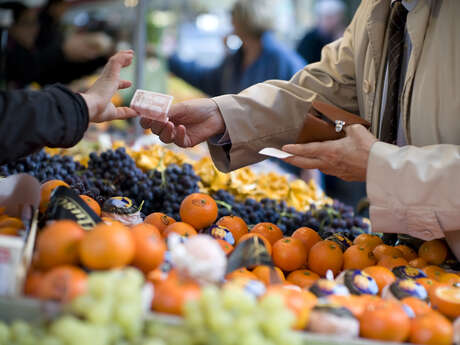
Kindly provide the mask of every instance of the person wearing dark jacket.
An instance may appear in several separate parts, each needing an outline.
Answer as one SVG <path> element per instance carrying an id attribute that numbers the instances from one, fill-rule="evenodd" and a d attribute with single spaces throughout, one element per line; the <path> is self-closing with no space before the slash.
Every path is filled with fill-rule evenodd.
<path id="1" fill-rule="evenodd" d="M 88 126 L 89 122 L 101 122 L 119 119 L 125 119 L 137 116 L 137 112 L 127 107 L 121 107 L 117 108 L 110 102 L 116 90 L 131 87 L 130 81 L 120 80 L 120 72 L 122 68 L 130 65 L 133 58 L 133 51 L 121 51 L 110 59 L 96 83 L 85 93 L 77 94 L 60 85 L 53 85 L 41 91 L 31 91 L 19 90 L 0 92 L 0 164 L 4 164 L 34 152 L 46 146 L 51 147 L 71 147 L 80 141 Z"/>

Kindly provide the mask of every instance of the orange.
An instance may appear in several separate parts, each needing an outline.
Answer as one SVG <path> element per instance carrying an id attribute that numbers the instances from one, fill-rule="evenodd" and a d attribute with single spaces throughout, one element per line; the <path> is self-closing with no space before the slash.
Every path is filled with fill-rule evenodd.
<path id="1" fill-rule="evenodd" d="M 451 322 L 442 315 L 434 311 L 418 316 L 411 321 L 411 329 L 409 341 L 414 344 L 437 345 L 451 345 L 453 341 L 454 330 Z"/>
<path id="2" fill-rule="evenodd" d="M 339 246 L 335 242 L 328 240 L 324 240 L 315 244 L 311 249 L 308 258 L 308 265 L 310 270 L 324 277 L 326 273 L 329 268 L 334 274 L 336 277 L 341 270 L 343 265 L 343 253 Z"/>
<path id="3" fill-rule="evenodd" d="M 135 253 L 134 258 L 132 261 L 132 265 L 138 268 L 146 274 L 162 264 L 166 250 L 166 245 L 157 228 L 152 225 L 145 223 L 141 223 L 130 229 L 135 245 Z"/>
<path id="4" fill-rule="evenodd" d="M 292 235 L 292 237 L 301 240 L 304 245 L 308 254 L 312 246 L 318 242 L 322 240 L 318 233 L 314 230 L 310 228 L 306 227 L 301 227 L 294 231 Z"/>
<path id="5" fill-rule="evenodd" d="M 226 241 L 222 239 L 216 239 L 216 240 L 219 244 L 222 249 L 226 255 L 230 255 L 234 249 L 234 247 Z"/>
<path id="6" fill-rule="evenodd" d="M 423 268 L 422 271 L 424 271 L 428 278 L 438 281 L 441 279 L 442 275 L 446 274 L 445 270 L 438 266 L 432 265 L 430 265 Z"/>
<path id="7" fill-rule="evenodd" d="M 402 252 L 404 259 L 405 259 L 409 262 L 413 260 L 417 259 L 418 256 L 415 250 L 410 247 L 406 245 L 398 245 L 394 247 L 398 249 Z"/>
<path id="8" fill-rule="evenodd" d="M 301 241 L 295 238 L 289 237 L 284 237 L 276 242 L 273 246 L 272 251 L 272 256 L 274 264 L 279 267 L 284 271 L 290 272 L 296 270 L 300 268 L 306 263 L 307 257 L 307 253 L 305 247 Z"/>
<path id="9" fill-rule="evenodd" d="M 402 257 L 392 255 L 394 256 L 384 256 L 378 261 L 378 265 L 386 267 L 391 270 L 395 267 L 408 265 L 408 262 Z"/>
<path id="10" fill-rule="evenodd" d="M 390 301 L 387 301 L 372 305 L 365 309 L 360 318 L 360 336 L 371 339 L 380 340 L 399 342 L 403 342 L 409 337 L 411 325 L 410 319 L 402 307 L 401 303 Z"/>
<path id="11" fill-rule="evenodd" d="M 0 235 L 7 236 L 19 236 L 19 229 L 16 227 L 3 227 L 5 228 L 0 228 Z"/>
<path id="12" fill-rule="evenodd" d="M 296 322 L 293 327 L 294 328 L 300 330 L 305 328 L 308 323 L 310 316 L 310 312 L 312 308 L 316 305 L 317 301 L 317 297 L 309 291 L 303 290 L 300 291 L 284 287 L 281 285 L 273 285 L 268 287 L 266 292 L 262 299 L 273 294 L 278 295 L 282 297 L 285 305 L 296 317 Z"/>
<path id="13" fill-rule="evenodd" d="M 12 228 L 23 229 L 25 228 L 23 223 L 19 218 L 11 217 L 7 217 L 1 220 L 0 221 L 0 228 L 10 227 Z"/>
<path id="14" fill-rule="evenodd" d="M 87 233 L 81 241 L 79 251 L 81 262 L 88 268 L 97 270 L 100 269 L 108 269 L 126 266 L 131 263 L 135 255 L 136 245 L 130 230 L 126 227 L 120 224 L 115 224 L 109 225 L 101 223 L 95 226 L 91 231 Z"/>
<path id="15" fill-rule="evenodd" d="M 360 296 L 354 295 L 342 296 L 344 295 L 331 295 L 327 297 L 327 301 L 333 304 L 341 306 L 346 308 L 357 318 L 361 317 L 368 304 L 368 299 L 364 297 L 365 295 Z"/>
<path id="16" fill-rule="evenodd" d="M 437 284 L 431 288 L 429 292 L 430 301 L 431 301 L 433 309 L 437 309 L 438 310 L 445 315 L 451 318 L 456 318 L 460 316 L 460 286 L 456 286 L 445 284 Z"/>
<path id="17" fill-rule="evenodd" d="M 164 231 L 170 224 L 176 223 L 175 222 L 177 221 L 163 213 L 157 212 L 153 213 L 152 213 L 145 218 L 144 223 L 146 223 L 154 226 L 159 230 L 162 235 Z"/>
<path id="18" fill-rule="evenodd" d="M 410 261 L 409 260 L 409 265 L 413 267 L 422 269 L 423 268 L 428 265 L 428 264 L 425 259 L 418 257 L 414 259 Z"/>
<path id="19" fill-rule="evenodd" d="M 422 285 L 423 285 L 427 292 L 429 292 L 433 286 L 437 284 L 438 283 L 434 280 L 430 278 L 419 278 L 415 280 L 417 282 Z"/>
<path id="20" fill-rule="evenodd" d="M 376 260 L 372 252 L 372 248 L 366 245 L 362 244 L 356 244 L 349 247 L 344 253 L 344 264 L 343 269 L 363 269 L 366 267 L 372 266 L 376 264 Z"/>
<path id="21" fill-rule="evenodd" d="M 429 264 L 438 265 L 444 262 L 447 256 L 447 247 L 443 241 L 438 239 L 430 241 L 424 242 L 420 247 L 418 253 L 420 257 L 426 260 Z"/>
<path id="22" fill-rule="evenodd" d="M 196 229 L 199 230 L 207 227 L 214 223 L 217 218 L 218 214 L 218 208 L 216 203 L 213 198 L 208 195 L 200 193 L 195 193 L 186 197 L 182 202 L 180 208 L 180 216 L 182 221 L 191 225 Z"/>
<path id="23" fill-rule="evenodd" d="M 240 268 L 227 274 L 225 278 L 227 280 L 232 280 L 240 278 L 245 278 L 255 280 L 259 280 L 258 276 L 251 272 L 245 268 Z"/>
<path id="24" fill-rule="evenodd" d="M 41 198 L 39 206 L 39 209 L 41 213 L 45 213 L 48 206 L 49 202 L 50 201 L 52 192 L 58 187 L 60 186 L 64 186 L 68 188 L 71 188 L 68 184 L 63 181 L 59 180 L 51 180 L 46 182 L 41 185 Z"/>
<path id="25" fill-rule="evenodd" d="M 61 221 L 56 221 L 47 226 L 38 234 L 36 251 L 37 259 L 37 265 L 42 269 L 47 270 L 53 267 L 61 265 L 76 265 L 79 261 L 79 253 L 78 253 L 80 242 L 85 237 L 85 232 L 76 222 L 68 220 L 59 220 Z"/>
<path id="26" fill-rule="evenodd" d="M 432 311 L 431 307 L 424 301 L 418 298 L 410 296 L 411 297 L 406 297 L 401 300 L 401 302 L 411 308 L 411 309 L 417 317 L 428 313 Z"/>
<path id="27" fill-rule="evenodd" d="M 256 236 L 261 239 L 264 244 L 267 251 L 270 256 L 272 253 L 272 247 L 269 241 L 263 236 L 259 234 L 255 233 L 249 233 L 245 235 L 244 235 L 241 237 L 240 238 L 238 244 L 242 243 L 242 242 L 255 236 Z"/>
<path id="28" fill-rule="evenodd" d="M 40 285 L 44 275 L 42 272 L 38 271 L 29 271 L 27 275 L 26 280 L 24 284 L 24 294 L 28 296 L 34 297 L 38 297 Z"/>
<path id="29" fill-rule="evenodd" d="M 320 279 L 320 276 L 314 272 L 311 271 L 306 269 L 300 269 L 302 270 L 297 270 L 290 273 L 289 274 L 286 279 L 287 281 L 304 289 L 308 289 L 311 285 L 319 279 Z"/>
<path id="30" fill-rule="evenodd" d="M 101 208 L 98 202 L 92 198 L 86 195 L 80 195 L 80 198 L 93 210 L 96 215 L 101 216 Z"/>
<path id="31" fill-rule="evenodd" d="M 218 226 L 222 226 L 228 229 L 232 234 L 235 240 L 235 243 L 238 243 L 239 239 L 244 235 L 248 233 L 248 227 L 244 220 L 241 218 L 236 216 L 230 215 L 232 216 L 225 216 L 219 219 L 217 223 Z"/>
<path id="32" fill-rule="evenodd" d="M 283 234 L 280 228 L 274 224 L 265 222 L 264 223 L 260 223 L 256 225 L 251 229 L 251 233 L 256 233 L 261 235 L 265 237 L 270 243 L 273 246 L 275 242 L 282 238 L 283 238 Z"/>
<path id="33" fill-rule="evenodd" d="M 379 293 L 381 293 L 384 287 L 392 283 L 397 279 L 391 270 L 385 267 L 381 266 L 371 266 L 366 268 L 362 271 L 369 275 L 375 280 L 377 284 L 379 289 Z"/>
<path id="34" fill-rule="evenodd" d="M 195 228 L 188 224 L 183 222 L 174 222 L 165 228 L 163 232 L 163 236 L 166 238 L 167 237 L 172 233 L 176 233 L 181 236 L 185 237 L 189 237 L 197 235 L 197 230 L 196 232 Z"/>
<path id="35" fill-rule="evenodd" d="M 260 280 L 267 286 L 271 284 L 271 268 L 268 266 L 262 265 L 260 265 L 255 267 L 252 273 L 256 275 L 259 280 Z M 284 282 L 285 281 L 285 277 L 283 272 L 282 272 L 280 268 L 276 267 L 274 267 L 274 269 L 278 278 L 280 282 Z"/>
<path id="36" fill-rule="evenodd" d="M 446 273 L 440 276 L 440 283 L 445 283 L 451 285 L 455 284 L 456 283 L 460 283 L 460 276 L 456 275 L 458 274 L 450 273 Z"/>
<path id="37" fill-rule="evenodd" d="M 381 244 L 379 245 L 378 245 L 374 248 L 373 253 L 377 261 L 380 261 L 384 256 L 388 256 L 403 257 L 403 253 L 398 249 L 394 247 L 385 244 Z"/>
<path id="38" fill-rule="evenodd" d="M 155 292 L 152 304 L 152 309 L 158 312 L 178 315 L 182 315 L 184 305 L 189 301 L 195 300 L 199 298 L 201 294 L 201 290 L 199 285 L 196 282 L 188 280 L 182 280 L 174 276 L 155 284 Z"/>
<path id="39" fill-rule="evenodd" d="M 372 250 L 376 247 L 381 244 L 383 244 L 383 240 L 378 236 L 369 234 L 360 234 L 354 239 L 353 244 L 360 244 L 370 246 L 368 247 Z"/>
<path id="40" fill-rule="evenodd" d="M 65 265 L 63 266 L 59 266 L 52 269 L 43 276 L 38 288 L 38 294 L 39 298 L 47 300 L 54 300 L 62 302 L 67 302 L 80 295 L 86 292 L 87 288 L 87 274 L 81 269 L 74 266 Z"/>

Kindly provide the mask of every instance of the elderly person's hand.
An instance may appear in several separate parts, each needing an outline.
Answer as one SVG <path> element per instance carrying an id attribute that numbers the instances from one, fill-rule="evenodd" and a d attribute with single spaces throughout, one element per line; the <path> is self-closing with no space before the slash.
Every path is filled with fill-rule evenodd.
<path id="1" fill-rule="evenodd" d="M 326 174 L 336 176 L 346 181 L 365 181 L 369 156 L 372 145 L 378 141 L 366 128 L 360 125 L 353 125 L 345 129 L 347 135 L 344 139 L 322 142 L 305 144 L 285 145 L 282 150 L 295 156 L 284 160 L 288 163 L 304 169 L 318 169 Z"/>
<path id="2" fill-rule="evenodd" d="M 133 59 L 134 55 L 133 51 L 127 50 L 122 51 L 111 57 L 98 80 L 95 83 L 87 92 L 81 94 L 87 104 L 89 113 L 89 118 L 91 122 L 101 122 L 119 119 L 125 119 L 135 117 L 138 115 L 136 111 L 127 107 L 116 107 L 112 104 L 111 100 L 117 90 L 127 88 L 131 86 L 131 82 L 120 79 L 120 73 L 121 69 L 130 65 Z"/>

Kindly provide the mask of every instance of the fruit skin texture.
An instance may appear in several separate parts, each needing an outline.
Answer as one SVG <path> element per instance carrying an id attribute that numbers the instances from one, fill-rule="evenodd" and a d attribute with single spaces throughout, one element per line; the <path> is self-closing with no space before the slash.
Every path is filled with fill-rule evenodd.
<path id="1" fill-rule="evenodd" d="M 221 239 L 217 239 L 216 241 L 217 241 L 224 252 L 227 256 L 232 253 L 232 252 L 234 249 L 235 248 L 226 241 Z"/>
<path id="2" fill-rule="evenodd" d="M 63 181 L 59 180 L 51 180 L 46 182 L 41 185 L 41 198 L 39 206 L 39 209 L 42 214 L 45 213 L 48 206 L 48 204 L 51 198 L 51 195 L 54 190 L 55 189 L 60 186 L 64 186 L 68 188 L 71 188 L 68 184 Z"/>
<path id="3" fill-rule="evenodd" d="M 398 249 L 403 253 L 403 257 L 409 262 L 416 259 L 418 256 L 414 249 L 413 249 L 406 245 L 398 245 L 394 247 Z"/>
<path id="4" fill-rule="evenodd" d="M 320 279 L 320 276 L 316 273 L 306 269 L 300 269 L 302 270 L 297 270 L 290 273 L 289 274 L 286 279 L 288 282 L 298 286 L 304 289 L 308 289 L 313 283 L 319 279 Z"/>
<path id="5" fill-rule="evenodd" d="M 411 331 L 409 341 L 414 344 L 437 345 L 451 345 L 453 341 L 453 335 L 454 333 L 452 323 L 439 313 L 433 311 L 424 315 L 418 316 L 411 321 Z"/>
<path id="6" fill-rule="evenodd" d="M 336 277 L 340 272 L 343 265 L 343 253 L 339 246 L 334 242 L 329 240 L 325 240 L 317 243 L 311 248 L 308 258 L 308 265 L 310 270 L 320 275 L 320 276 L 325 277 L 326 272 L 330 269 Z"/>
<path id="7" fill-rule="evenodd" d="M 430 289 L 429 294 L 430 299 L 433 309 L 437 309 L 443 314 L 451 318 L 455 318 L 460 317 L 460 287 L 440 283 L 435 285 Z"/>
<path id="8" fill-rule="evenodd" d="M 307 257 L 307 253 L 305 247 L 301 241 L 297 239 L 290 237 L 286 237 L 277 241 L 273 246 L 272 250 L 273 256 L 272 254 L 273 261 L 276 266 L 280 268 L 284 271 L 290 272 L 296 270 L 300 268 L 306 263 Z"/>
<path id="9" fill-rule="evenodd" d="M 271 273 L 270 268 L 269 266 L 261 265 L 256 267 L 255 267 L 252 273 L 256 275 L 258 279 L 262 281 L 266 286 L 270 285 L 270 277 Z M 274 267 L 276 274 L 281 282 L 285 282 L 285 277 L 283 272 L 282 272 L 280 268 L 276 267 Z"/>
<path id="10" fill-rule="evenodd" d="M 37 294 L 39 298 L 47 300 L 54 300 L 63 302 L 67 302 L 80 295 L 86 292 L 87 288 L 87 274 L 81 269 L 74 266 L 65 265 L 56 267 L 51 270 L 44 275 L 39 283 Z"/>
<path id="11" fill-rule="evenodd" d="M 383 240 L 379 237 L 375 235 L 367 234 L 360 234 L 354 239 L 353 244 L 360 244 L 368 246 L 371 250 L 372 250 L 376 247 L 381 244 L 383 244 Z"/>
<path id="12" fill-rule="evenodd" d="M 274 224 L 272 223 L 263 222 L 256 225 L 251 229 L 251 233 L 257 233 L 263 236 L 269 241 L 272 246 L 276 243 L 275 242 L 283 238 L 283 234 L 280 228 Z"/>
<path id="13" fill-rule="evenodd" d="M 364 272 L 372 277 L 376 282 L 379 288 L 379 293 L 380 295 L 384 287 L 392 283 L 396 280 L 396 278 L 392 271 L 385 267 L 381 266 L 371 266 L 366 268 L 362 271 Z"/>
<path id="14" fill-rule="evenodd" d="M 381 244 L 374 248 L 373 253 L 377 261 L 379 261 L 385 256 L 403 257 L 403 253 L 398 249 L 389 245 Z"/>
<path id="15" fill-rule="evenodd" d="M 128 228 L 120 224 L 115 224 L 109 225 L 103 224 L 99 224 L 85 235 L 80 244 L 79 254 L 81 262 L 87 267 L 91 269 L 108 269 L 122 267 L 130 264 L 134 257 L 135 253 L 135 243 L 133 237 Z"/>
<path id="16" fill-rule="evenodd" d="M 372 266 L 376 264 L 376 260 L 373 253 L 371 248 L 365 245 L 357 244 L 358 245 L 353 245 L 348 248 L 344 253 L 344 269 L 363 269 L 367 267 Z"/>
<path id="17" fill-rule="evenodd" d="M 85 235 L 85 231 L 75 222 L 68 220 L 59 220 L 61 221 L 56 221 L 45 227 L 39 234 L 37 240 L 37 247 L 36 251 L 37 259 L 37 265 L 42 269 L 46 270 L 61 265 L 76 265 L 79 261 L 79 246 L 81 241 Z"/>
<path id="18" fill-rule="evenodd" d="M 232 216 L 225 216 L 219 219 L 217 223 L 218 226 L 222 226 L 228 229 L 232 234 L 235 240 L 235 243 L 238 243 L 239 239 L 244 235 L 248 233 L 248 227 L 246 223 L 242 218 L 236 216 L 230 215 Z"/>
<path id="19" fill-rule="evenodd" d="M 186 223 L 182 222 L 175 222 L 170 225 L 163 230 L 163 235 L 165 238 L 169 236 L 172 232 L 176 233 L 184 237 L 189 237 L 197 235 L 197 232 L 194 227 Z"/>
<path id="20" fill-rule="evenodd" d="M 447 248 L 443 241 L 439 240 L 431 240 L 433 241 L 428 241 L 422 244 L 419 249 L 418 253 L 420 257 L 424 259 L 430 264 L 435 265 L 439 265 L 444 262 L 447 256 Z"/>
<path id="21" fill-rule="evenodd" d="M 101 208 L 98 202 L 92 198 L 88 196 L 84 195 L 80 195 L 80 198 L 97 214 L 95 215 L 101 216 Z"/>
<path id="22" fill-rule="evenodd" d="M 433 311 L 427 303 L 415 297 L 409 296 L 411 297 L 406 297 L 401 300 L 402 303 L 410 307 L 417 317 L 418 316 L 424 315 L 426 314 Z"/>
<path id="23" fill-rule="evenodd" d="M 255 280 L 259 280 L 258 276 L 255 273 L 251 272 L 245 268 L 241 268 L 231 272 L 225 276 L 225 279 L 228 280 L 232 280 L 241 278 Z"/>
<path id="24" fill-rule="evenodd" d="M 388 341 L 403 342 L 407 339 L 410 333 L 411 324 L 409 316 L 405 312 L 401 305 L 397 302 L 387 301 L 374 305 L 368 306 L 360 318 L 360 336 L 371 339 Z"/>
<path id="25" fill-rule="evenodd" d="M 218 208 L 216 203 L 213 198 L 208 195 L 200 193 L 193 193 L 185 198 L 182 202 L 180 208 L 180 216 L 183 222 L 187 223 L 191 225 L 196 229 L 200 230 L 205 228 L 213 224 L 217 218 L 218 214 Z"/>
<path id="26" fill-rule="evenodd" d="M 393 256 L 384 256 L 378 261 L 378 265 L 381 266 L 386 267 L 391 270 L 395 267 L 408 265 L 408 263 L 403 257 Z"/>
<path id="27" fill-rule="evenodd" d="M 163 261 L 166 250 L 166 245 L 157 228 L 149 224 L 139 224 L 130 229 L 135 245 L 135 253 L 134 258 L 132 261 L 132 265 L 142 270 L 145 274 L 161 265 Z"/>
<path id="28" fill-rule="evenodd" d="M 163 213 L 157 212 L 148 215 L 143 222 L 154 226 L 159 230 L 162 235 L 164 231 L 169 225 L 170 225 L 176 222 L 177 221 Z"/>
<path id="29" fill-rule="evenodd" d="M 155 292 L 152 304 L 152 309 L 159 312 L 177 315 L 182 315 L 184 306 L 187 301 L 195 300 L 199 298 L 201 294 L 200 286 L 196 283 L 191 281 L 183 281 L 176 277 L 172 276 L 161 282 L 155 284 Z"/>
<path id="30" fill-rule="evenodd" d="M 413 267 L 422 269 L 423 268 L 427 266 L 428 264 L 425 259 L 418 257 L 414 259 L 410 261 L 409 260 L 409 265 Z"/>
<path id="31" fill-rule="evenodd" d="M 304 245 L 308 254 L 312 246 L 318 242 L 322 240 L 318 233 L 314 230 L 310 228 L 306 227 L 301 227 L 294 231 L 292 235 L 292 237 L 301 240 Z"/>

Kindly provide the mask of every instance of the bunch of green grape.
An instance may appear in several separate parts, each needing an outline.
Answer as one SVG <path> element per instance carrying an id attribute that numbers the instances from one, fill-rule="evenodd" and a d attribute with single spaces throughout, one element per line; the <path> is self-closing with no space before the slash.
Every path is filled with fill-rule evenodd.
<path id="1" fill-rule="evenodd" d="M 47 324 L 31 324 L 21 321 L 17 321 L 8 326 L 0 322 L 0 345 L 125 345 L 138 344 L 143 345 L 144 320 L 142 298 L 142 288 L 145 282 L 142 275 L 137 269 L 129 268 L 127 269 L 91 273 L 88 280 L 88 289 L 87 293 L 77 298 L 64 308 L 65 313 L 57 319 Z"/>
<path id="2" fill-rule="evenodd" d="M 297 345 L 302 343 L 300 336 L 291 327 L 295 320 L 293 314 L 286 309 L 280 297 L 276 296 L 270 296 L 259 301 L 251 295 L 236 287 L 219 288 L 210 286 L 203 289 L 200 299 L 188 303 L 185 307 L 185 318 L 183 326 L 165 326 L 153 321 L 146 326 L 146 336 L 152 337 L 158 345 L 182 344 L 187 345 L 266 345 Z"/>

